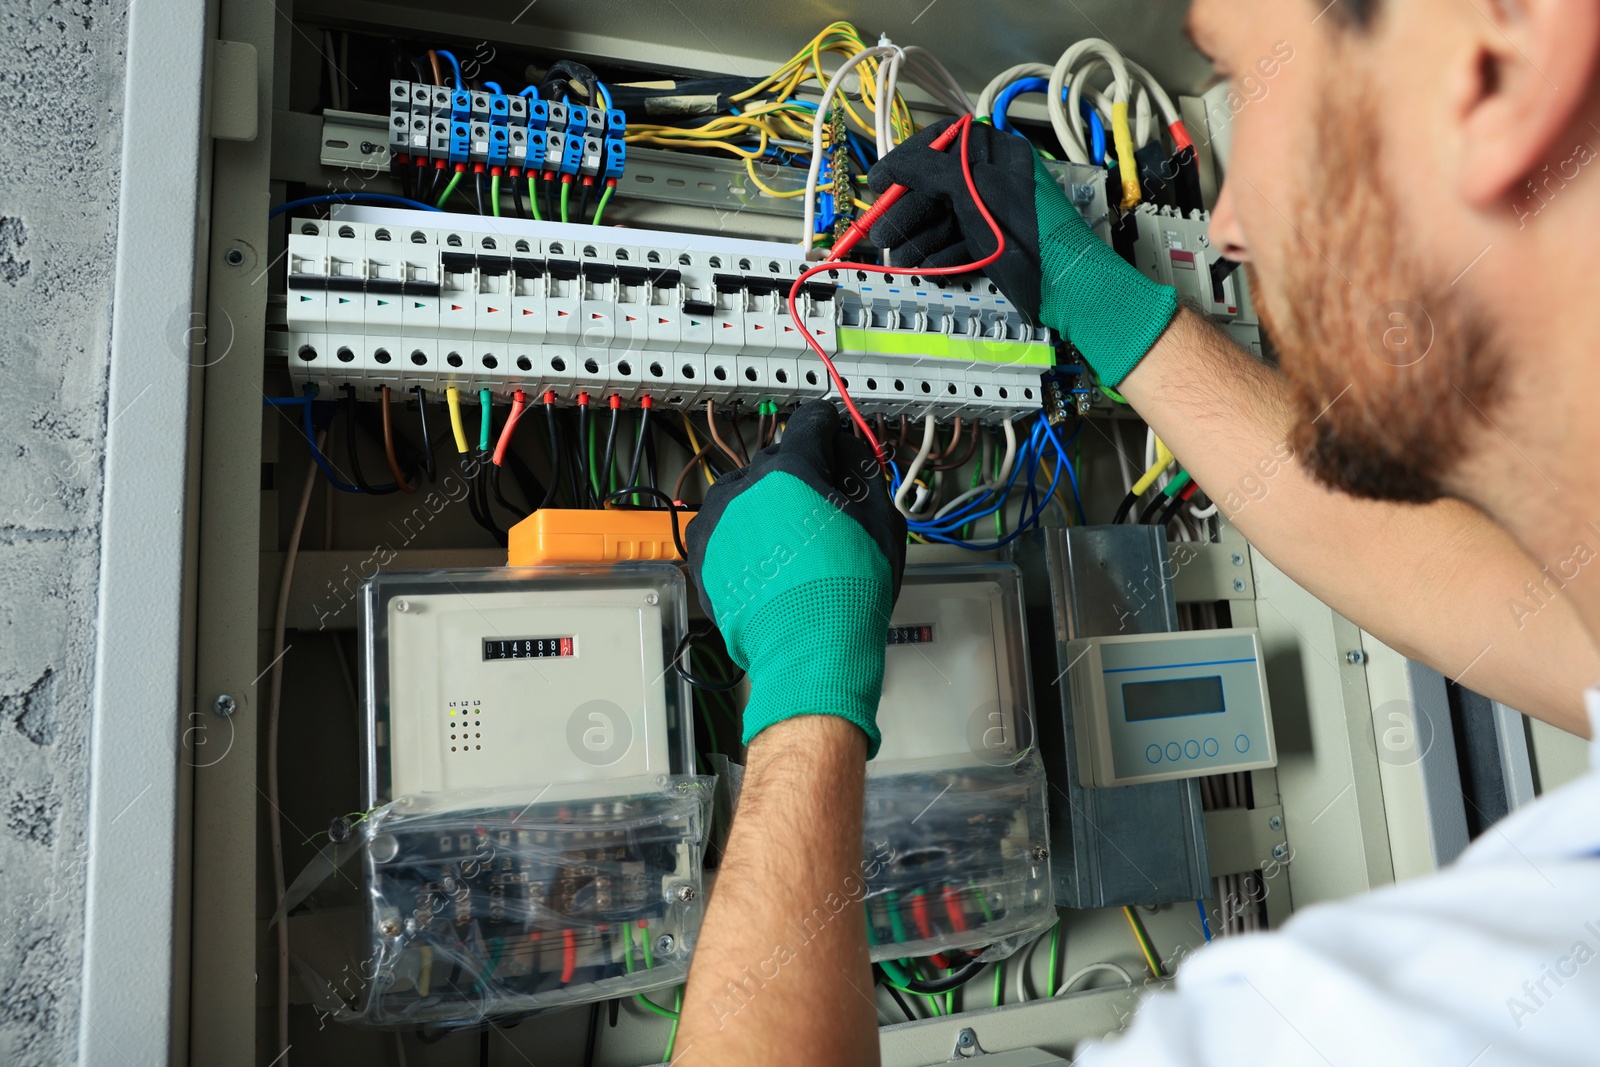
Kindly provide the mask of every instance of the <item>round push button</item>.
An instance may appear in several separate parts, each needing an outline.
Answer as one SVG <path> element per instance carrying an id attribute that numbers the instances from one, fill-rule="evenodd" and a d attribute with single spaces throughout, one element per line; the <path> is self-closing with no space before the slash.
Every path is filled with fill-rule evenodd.
<path id="1" fill-rule="evenodd" d="M 1215 738 L 1208 738 L 1202 743 L 1202 748 L 1205 755 L 1209 757 L 1213 757 L 1217 755 L 1219 750 L 1219 745 Z"/>
<path id="2" fill-rule="evenodd" d="M 1195 759 L 1199 757 L 1200 753 L 1200 746 L 1198 742 L 1192 739 L 1185 743 L 1185 755 L 1191 759 Z"/>
<path id="3" fill-rule="evenodd" d="M 1242 754 L 1248 752 L 1250 745 L 1250 740 L 1247 735 L 1241 734 L 1235 738 L 1235 745 L 1236 751 Z"/>
<path id="4" fill-rule="evenodd" d="M 1160 762 L 1162 758 L 1162 752 L 1160 746 L 1152 744 L 1146 749 L 1146 755 L 1148 762 L 1155 764 Z"/>
<path id="5" fill-rule="evenodd" d="M 1176 742 L 1171 742 L 1166 745 L 1166 755 L 1169 760 L 1176 761 L 1182 756 L 1182 747 Z"/>

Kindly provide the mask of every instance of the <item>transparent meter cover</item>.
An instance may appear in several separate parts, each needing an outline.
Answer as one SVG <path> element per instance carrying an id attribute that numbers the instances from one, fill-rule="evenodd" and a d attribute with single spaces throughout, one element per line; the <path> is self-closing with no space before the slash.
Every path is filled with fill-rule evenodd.
<path id="1" fill-rule="evenodd" d="M 638 563 L 601 567 L 496 568 L 382 573 L 362 585 L 360 630 L 365 701 L 364 790 L 368 807 L 408 795 L 486 787 L 577 782 L 603 783 L 619 778 L 693 773 L 693 750 L 687 685 L 669 665 L 687 623 L 686 582 L 679 567 L 666 563 Z"/>
<path id="2" fill-rule="evenodd" d="M 883 693 L 877 717 L 884 743 L 868 768 L 863 853 L 874 960 L 986 947 L 985 958 L 1009 956 L 1019 936 L 1037 934 L 1054 921 L 1048 850 L 1046 782 L 1036 748 L 1020 570 L 1008 563 L 908 566 L 890 624 Z"/>
<path id="3" fill-rule="evenodd" d="M 611 796 L 594 797 L 590 786 L 573 785 L 403 797 L 374 811 L 361 822 L 370 952 L 363 989 L 347 991 L 336 1017 L 370 1026 L 477 1024 L 481 1019 L 618 997 L 683 983 L 705 900 L 701 867 L 715 779 L 662 776 L 613 782 Z"/>

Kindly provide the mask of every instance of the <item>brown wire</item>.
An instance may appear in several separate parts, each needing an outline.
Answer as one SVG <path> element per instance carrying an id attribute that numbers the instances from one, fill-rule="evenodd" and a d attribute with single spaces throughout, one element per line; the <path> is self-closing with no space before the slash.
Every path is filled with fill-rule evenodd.
<path id="1" fill-rule="evenodd" d="M 955 449 L 961 440 L 962 432 L 962 420 L 959 416 L 952 420 L 952 436 L 946 448 L 931 450 L 927 460 L 929 464 L 949 456 Z M 935 438 L 935 447 L 938 443 L 937 438 Z M 930 469 L 926 464 L 923 469 Z"/>
<path id="2" fill-rule="evenodd" d="M 978 431 L 978 426 L 974 423 L 967 436 L 967 445 L 959 457 L 943 460 L 938 463 L 925 463 L 923 470 L 936 472 L 953 471 L 965 465 L 972 457 L 977 448 L 981 435 Z M 951 445 L 952 450 L 956 445 L 953 438 Z"/>
<path id="3" fill-rule="evenodd" d="M 408 483 L 402 474 L 395 450 L 391 413 L 391 394 L 389 386 L 385 385 L 381 387 L 381 412 L 384 444 L 384 448 L 388 465 L 395 479 L 396 484 L 404 493 L 416 493 L 416 487 Z"/>
<path id="4" fill-rule="evenodd" d="M 435 50 L 428 50 L 428 57 L 431 64 L 435 85 L 443 85 L 442 69 L 439 58 Z"/>
<path id="5" fill-rule="evenodd" d="M 674 484 L 672 496 L 675 501 L 682 501 L 682 491 L 688 478 L 699 464 L 703 462 L 711 450 L 716 446 L 712 443 L 707 443 L 687 462 L 678 475 Z"/>
<path id="6" fill-rule="evenodd" d="M 749 462 L 749 455 L 740 426 L 741 417 L 739 411 L 740 400 L 736 397 L 732 403 L 731 433 L 733 438 L 733 442 L 739 453 L 743 465 L 747 466 Z"/>
<path id="7" fill-rule="evenodd" d="M 714 408 L 714 401 L 706 400 L 706 411 L 710 433 L 715 443 L 737 467 L 742 467 L 747 465 L 722 437 L 717 427 Z"/>

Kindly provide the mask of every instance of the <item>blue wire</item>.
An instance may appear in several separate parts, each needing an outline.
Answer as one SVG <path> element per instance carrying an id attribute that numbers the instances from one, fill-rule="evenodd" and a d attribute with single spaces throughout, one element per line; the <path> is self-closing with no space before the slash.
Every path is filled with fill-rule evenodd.
<path id="1" fill-rule="evenodd" d="M 1041 77 L 1030 77 L 1013 82 L 1003 88 L 997 96 L 992 109 L 992 122 L 996 129 L 1012 133 L 1018 132 L 1007 122 L 1006 113 L 1011 103 L 1017 96 L 1029 93 L 1043 93 L 1048 91 L 1049 80 Z"/>
<path id="2" fill-rule="evenodd" d="M 505 95 L 499 83 L 487 80 L 483 82 L 485 88 L 498 95 Z"/>
<path id="3" fill-rule="evenodd" d="M 436 54 L 446 59 L 452 67 L 456 89 L 461 90 L 464 86 L 461 65 L 450 51 L 442 50 L 436 50 Z"/>
<path id="4" fill-rule="evenodd" d="M 611 94 L 607 86 L 602 82 L 597 81 L 596 84 L 598 91 L 607 111 L 613 110 L 613 106 Z"/>
<path id="5" fill-rule="evenodd" d="M 263 397 L 264 405 L 278 407 L 301 406 L 303 410 L 303 432 L 313 459 L 325 474 L 333 488 L 342 492 L 360 494 L 362 490 L 339 479 L 330 464 L 316 444 L 313 420 L 313 400 L 316 394 L 314 386 L 308 383 L 305 387 L 306 395 L 300 398 L 279 398 Z"/>
<path id="6" fill-rule="evenodd" d="M 538 90 L 536 86 L 530 85 L 524 88 L 518 95 L 524 97 L 530 97 L 534 100 L 540 99 Z"/>
<path id="7" fill-rule="evenodd" d="M 1041 502 L 1031 477 L 1024 499 L 1036 501 L 1033 511 L 1022 519 L 1012 533 L 993 542 L 974 544 L 937 531 L 947 529 L 957 516 L 948 517 L 936 526 L 919 523 L 908 524 L 912 530 L 925 538 L 977 551 L 990 550 L 1009 544 L 1037 523 L 1050 499 L 1055 493 L 1063 468 L 1072 469 L 1061 442 L 1041 413 L 1023 451 L 1019 456 L 1004 491 L 996 504 L 973 518 L 980 518 L 995 512 L 1009 496 L 1017 476 L 1024 467 L 1036 466 L 1042 453 L 1035 457 L 1033 453 L 1042 436 L 1056 448 L 1058 462 L 1050 485 Z M 899 480 L 898 468 L 892 470 L 897 485 Z M 961 517 L 957 528 L 972 519 Z"/>
<path id="8" fill-rule="evenodd" d="M 1091 137 L 1091 145 L 1090 152 L 1091 162 L 1098 166 L 1105 165 L 1106 145 L 1106 133 L 1103 121 L 1098 112 L 1088 101 L 1080 99 L 1080 111 L 1088 121 Z"/>
<path id="9" fill-rule="evenodd" d="M 1010 476 L 1002 492 L 997 494 L 994 503 L 985 508 L 981 497 L 961 510 L 931 523 L 912 522 L 908 524 L 916 532 L 931 535 L 942 533 L 952 533 L 968 522 L 990 516 L 1003 507 L 1023 468 L 1037 466 L 1038 460 L 1033 453 L 1038 444 L 1041 428 L 1037 422 L 1028 440 L 1014 462 Z M 899 477 L 896 469 L 894 490 L 898 490 Z"/>
<path id="10" fill-rule="evenodd" d="M 864 145 L 854 134 L 847 131 L 846 136 L 849 145 L 863 171 L 870 170 L 871 165 L 868 161 Z"/>
<path id="11" fill-rule="evenodd" d="M 1203 900 L 1197 900 L 1196 905 L 1199 912 L 1204 937 L 1205 941 L 1209 943 L 1212 939 L 1212 934 L 1209 925 L 1208 918 Z"/>
<path id="12" fill-rule="evenodd" d="M 302 207 L 326 203 L 339 203 L 363 201 L 371 201 L 436 212 L 441 212 L 440 208 L 427 203 L 387 194 L 359 192 L 346 192 L 308 197 L 286 202 L 273 208 L 269 213 L 269 218 L 276 217 L 286 212 Z"/>

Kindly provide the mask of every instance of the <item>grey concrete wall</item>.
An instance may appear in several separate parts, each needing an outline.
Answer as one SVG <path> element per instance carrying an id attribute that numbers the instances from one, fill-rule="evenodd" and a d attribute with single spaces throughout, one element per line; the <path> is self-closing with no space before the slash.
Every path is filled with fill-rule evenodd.
<path id="1" fill-rule="evenodd" d="M 104 403 L 107 378 L 124 72 L 125 0 L 5 0 L 0 6 L 0 837 L 0 1064 L 68 1063 L 74 1058 L 83 940 L 86 789 L 104 443 L 109 414 Z"/>

